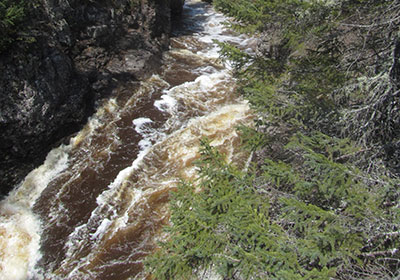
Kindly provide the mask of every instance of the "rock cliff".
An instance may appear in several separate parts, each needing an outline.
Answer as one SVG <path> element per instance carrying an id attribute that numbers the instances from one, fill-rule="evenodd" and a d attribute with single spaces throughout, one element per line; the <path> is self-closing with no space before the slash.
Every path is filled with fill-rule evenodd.
<path id="1" fill-rule="evenodd" d="M 50 149 L 65 137 L 77 131 L 94 110 L 96 101 L 110 94 L 118 83 L 143 79 L 159 65 L 162 50 L 168 48 L 171 19 L 181 13 L 184 0 L 40 0 L 29 13 L 29 18 L 26 23 L 28 27 L 25 35 L 35 39 L 30 43 L 16 44 L 0 55 L 0 193 L 4 195 L 32 169 L 41 163 Z"/>

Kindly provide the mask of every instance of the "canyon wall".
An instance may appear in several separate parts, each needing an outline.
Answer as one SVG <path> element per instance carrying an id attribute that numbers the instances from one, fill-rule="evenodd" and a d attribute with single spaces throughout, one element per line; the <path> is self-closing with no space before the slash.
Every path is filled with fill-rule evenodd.
<path id="1" fill-rule="evenodd" d="M 156 70 L 159 65 L 162 51 L 168 48 L 172 18 L 180 15 L 184 0 L 178 0 L 55 0 L 43 0 L 33 3 L 25 21 L 26 27 L 20 37 L 27 39 L 20 43 L 15 43 L 0 55 L 0 194 L 4 195 L 31 170 L 42 162 L 50 149 L 78 130 L 81 126 L 94 111 L 98 102 L 109 96 L 122 84 L 141 80 Z"/>

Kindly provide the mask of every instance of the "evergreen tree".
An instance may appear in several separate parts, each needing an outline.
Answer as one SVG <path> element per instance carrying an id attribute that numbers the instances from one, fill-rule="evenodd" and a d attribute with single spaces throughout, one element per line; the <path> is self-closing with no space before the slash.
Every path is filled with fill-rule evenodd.
<path id="1" fill-rule="evenodd" d="M 238 92 L 247 98 L 258 113 L 256 128 L 240 127 L 245 147 L 253 152 L 253 166 L 246 172 L 224 161 L 221 154 L 204 141 L 201 160 L 199 164 L 200 176 L 198 182 L 184 182 L 172 196 L 171 207 L 171 224 L 167 229 L 169 238 L 147 262 L 148 269 L 158 279 L 197 279 L 210 270 L 226 279 L 391 279 L 400 277 L 400 163 L 391 164 L 388 159 L 397 160 L 400 148 L 400 109 L 398 83 L 400 49 L 398 41 L 400 5 L 399 1 L 346 0 L 337 1 L 265 0 L 214 0 L 215 7 L 236 19 L 230 24 L 235 30 L 259 35 L 265 42 L 253 57 L 228 44 L 221 44 L 221 56 L 231 61 L 239 84 Z"/>

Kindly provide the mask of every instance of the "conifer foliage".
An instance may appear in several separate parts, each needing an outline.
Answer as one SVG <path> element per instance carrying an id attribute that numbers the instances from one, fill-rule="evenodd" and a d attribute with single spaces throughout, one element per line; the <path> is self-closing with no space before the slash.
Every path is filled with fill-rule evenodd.
<path id="1" fill-rule="evenodd" d="M 256 55 L 249 55 L 228 44 L 221 44 L 221 57 L 231 61 L 239 84 L 238 92 L 248 99 L 258 114 L 256 128 L 240 128 L 245 148 L 253 153 L 251 168 L 243 172 L 239 167 L 225 162 L 223 156 L 204 141 L 199 170 L 200 176 L 197 182 L 183 182 L 173 196 L 171 203 L 171 224 L 167 229 L 169 238 L 152 257 L 148 258 L 147 267 L 156 279 L 206 279 L 215 274 L 224 279 L 394 279 L 400 278 L 400 137 L 399 68 L 400 46 L 399 41 L 400 1 L 344 0 L 339 1 L 309 0 L 214 0 L 215 7 L 234 18 L 231 28 L 260 37 L 260 44 Z"/>
<path id="2" fill-rule="evenodd" d="M 19 29 L 19 25 L 24 18 L 25 14 L 25 8 L 26 4 L 25 4 L 24 0 L 0 0 L 0 52 L 9 46 L 16 38 L 16 34 Z"/>
<path id="3" fill-rule="evenodd" d="M 201 158 L 199 162 L 200 178 L 195 183 L 183 182 L 173 196 L 171 203 L 171 224 L 167 229 L 169 238 L 154 255 L 146 261 L 156 279 L 201 279 L 204 274 L 216 273 L 223 279 L 323 279 L 338 278 L 354 274 L 360 277 L 364 263 L 370 265 L 376 262 L 389 263 L 384 254 L 388 254 L 394 259 L 398 254 L 397 249 L 400 244 L 397 227 L 400 223 L 400 212 L 398 207 L 387 207 L 387 203 L 396 192 L 397 181 L 376 182 L 370 187 L 372 178 L 360 171 L 334 161 L 332 155 L 343 156 L 335 151 L 348 151 L 349 143 L 331 139 L 325 135 L 315 135 L 311 137 L 295 135 L 286 148 L 302 153 L 303 164 L 266 159 L 261 177 L 255 177 L 253 172 L 242 172 L 232 165 L 225 163 L 221 154 L 204 141 Z M 314 149 L 324 145 L 327 141 L 331 142 L 330 150 L 317 153 Z M 394 276 L 395 271 L 386 271 L 386 276 Z M 395 260 L 390 264 L 399 269 L 398 264 Z M 383 228 L 374 228 L 378 225 Z"/>

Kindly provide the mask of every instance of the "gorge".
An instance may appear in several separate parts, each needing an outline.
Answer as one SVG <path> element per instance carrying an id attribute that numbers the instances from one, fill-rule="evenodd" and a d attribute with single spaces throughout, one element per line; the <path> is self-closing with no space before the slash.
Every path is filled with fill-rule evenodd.
<path id="1" fill-rule="evenodd" d="M 160 67 L 161 51 L 168 49 L 168 38 L 171 31 L 172 18 L 179 15 L 183 4 L 183 0 L 157 1 L 132 1 L 128 0 L 108 1 L 68 1 L 47 0 L 39 1 L 23 2 L 25 14 L 16 43 L 0 53 L 0 70 L 2 74 L 0 78 L 0 155 L 0 194 L 4 195 L 32 169 L 43 162 L 48 151 L 63 141 L 69 141 L 65 138 L 79 130 L 103 99 L 119 91 L 122 84 L 136 82 L 148 76 Z"/>
<path id="2" fill-rule="evenodd" d="M 223 26 L 224 17 L 214 11 L 209 4 L 195 0 L 186 1 L 181 18 L 173 30 L 170 50 L 160 53 L 161 47 L 154 50 L 131 50 L 114 54 L 116 58 L 106 61 L 101 73 L 94 77 L 95 83 L 90 84 L 90 77 L 85 81 L 93 87 L 103 82 L 99 77 L 107 75 L 114 88 L 80 132 L 51 151 L 42 165 L 29 173 L 22 183 L 1 202 L 1 276 L 10 279 L 144 279 L 143 264 L 144 257 L 154 250 L 156 241 L 164 238 L 160 228 L 168 222 L 167 202 L 170 190 L 175 188 L 181 179 L 193 179 L 196 173 L 193 163 L 199 156 L 198 152 L 201 138 L 207 137 L 212 145 L 227 153 L 227 160 L 246 163 L 249 154 L 239 149 L 240 142 L 236 127 L 241 124 L 251 125 L 253 116 L 247 103 L 235 94 L 235 82 L 226 66 L 219 60 L 218 47 L 214 40 L 232 43 L 249 52 L 254 51 L 248 46 L 254 46 L 254 39 L 232 33 Z M 132 33 L 117 43 L 131 44 L 138 42 L 132 39 L 140 34 Z M 162 55 L 158 68 L 151 65 L 153 56 Z M 102 63 L 102 53 L 97 53 L 96 57 L 88 60 L 94 63 Z M 69 81 L 67 86 L 79 91 L 83 87 Z M 155 37 L 165 49 L 167 40 Z M 81 70 L 91 71 L 86 63 L 79 66 Z M 168 28 L 162 22 L 155 25 L 161 28 Z M 106 83 L 98 92 L 111 86 Z M 95 52 L 94 47 L 88 47 L 88 52 Z M 72 107 L 75 115 L 79 110 Z M 33 144 L 26 148 L 36 148 Z M 74 105 L 67 102 L 66 106 Z"/>
<path id="3" fill-rule="evenodd" d="M 0 59 L 0 153 L 0 176 L 3 198 L 0 203 L 0 279 L 258 279 L 400 280 L 400 0 L 211 0 L 170 1 L 166 0 L 67 0 L 0 0 L 0 27 Z"/>

